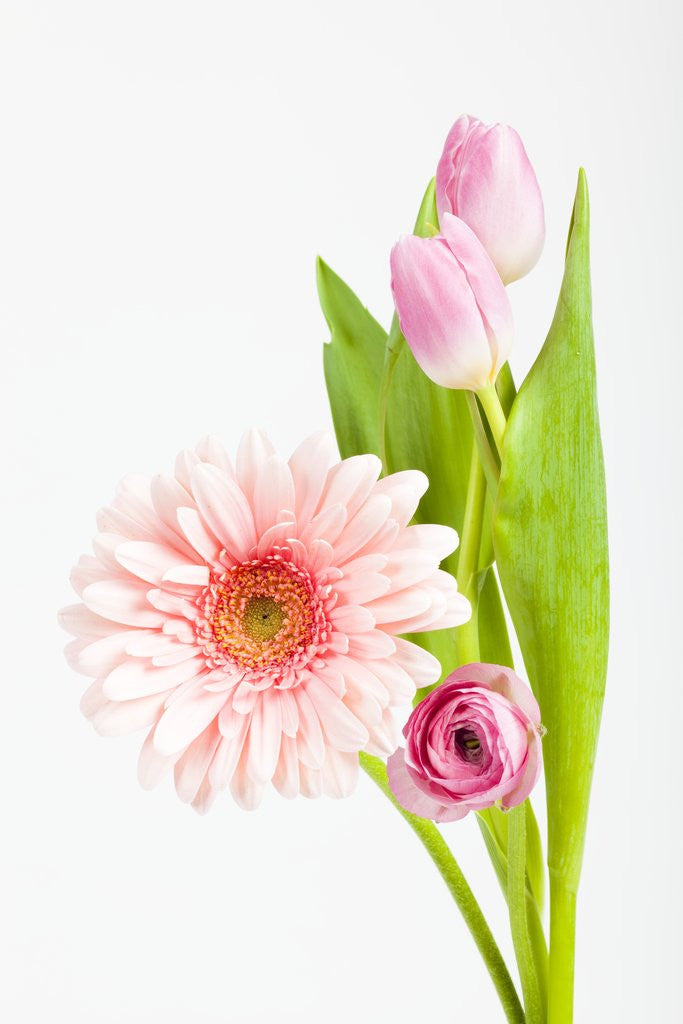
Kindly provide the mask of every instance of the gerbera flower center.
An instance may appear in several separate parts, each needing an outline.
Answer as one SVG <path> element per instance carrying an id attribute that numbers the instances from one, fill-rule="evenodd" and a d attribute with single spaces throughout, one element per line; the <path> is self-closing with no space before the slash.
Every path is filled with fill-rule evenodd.
<path id="1" fill-rule="evenodd" d="M 324 613 L 323 597 L 307 572 L 276 554 L 267 558 L 238 565 L 219 576 L 213 576 L 200 601 L 203 617 L 198 624 L 198 636 L 211 663 L 217 668 L 230 663 L 245 669 L 274 673 L 286 666 L 302 667 L 305 662 L 326 638 L 327 624 Z"/>
<path id="2" fill-rule="evenodd" d="M 241 624 L 243 632 L 255 640 L 263 642 L 271 639 L 277 634 L 284 622 L 286 617 L 281 605 L 270 597 L 253 597 L 247 602 Z"/>

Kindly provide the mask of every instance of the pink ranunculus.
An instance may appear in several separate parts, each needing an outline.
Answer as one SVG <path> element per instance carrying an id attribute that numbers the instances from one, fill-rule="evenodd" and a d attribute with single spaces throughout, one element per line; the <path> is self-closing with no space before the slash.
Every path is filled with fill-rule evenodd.
<path id="1" fill-rule="evenodd" d="M 208 437 L 194 450 L 181 451 L 172 474 L 125 477 L 111 505 L 99 512 L 93 554 L 82 556 L 71 577 L 82 602 L 61 611 L 62 626 L 77 638 L 67 648 L 69 663 L 94 680 L 81 701 L 84 714 L 103 736 L 148 730 L 139 761 L 140 782 L 149 788 L 173 769 L 178 796 L 203 813 L 227 787 L 241 807 L 254 808 L 270 782 L 284 796 L 349 795 L 358 774 L 358 751 L 387 756 L 396 746 L 393 708 L 410 704 L 416 688 L 438 680 L 441 666 L 432 655 L 404 638 L 404 634 L 453 627 L 469 619 L 470 607 L 451 576 L 438 565 L 457 545 L 457 533 L 443 525 L 409 525 L 428 481 L 422 473 L 408 470 L 379 479 L 381 464 L 373 454 L 338 460 L 332 440 L 323 434 L 308 438 L 286 462 L 263 433 L 253 430 L 243 437 L 234 467 L 218 440 Z"/>
<path id="2" fill-rule="evenodd" d="M 457 820 L 472 810 L 479 810 L 495 805 L 507 808 L 523 803 L 538 780 L 542 761 L 540 714 L 538 705 L 529 687 L 509 668 L 498 665 L 475 663 L 460 667 L 416 706 L 403 730 L 407 743 L 389 758 L 387 766 L 390 785 L 396 800 L 407 810 L 421 817 L 441 822 Z"/>
<path id="3" fill-rule="evenodd" d="M 507 284 L 525 275 L 537 262 L 543 247 L 545 232 L 543 201 L 537 179 L 520 137 L 513 128 L 502 124 L 487 124 L 464 114 L 456 122 L 448 135 L 436 174 L 436 196 L 438 213 L 442 223 L 445 214 L 452 214 L 462 219 L 470 226 L 487 250 L 503 281 Z"/>
<path id="4" fill-rule="evenodd" d="M 462 220 L 447 213 L 442 218 L 441 235 L 430 238 L 403 236 L 391 251 L 392 290 L 401 329 L 419 365 L 433 381 L 445 387 L 478 391 L 493 383 L 512 346 L 513 327 L 510 303 L 502 281 L 484 248 L 473 232 Z"/>

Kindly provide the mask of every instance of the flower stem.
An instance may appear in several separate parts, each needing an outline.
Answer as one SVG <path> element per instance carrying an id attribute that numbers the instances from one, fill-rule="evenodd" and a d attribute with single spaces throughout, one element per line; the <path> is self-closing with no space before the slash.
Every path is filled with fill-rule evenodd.
<path id="1" fill-rule="evenodd" d="M 478 661 L 480 655 L 478 631 L 478 590 L 476 583 L 487 485 L 476 443 L 473 443 L 458 563 L 457 576 L 458 589 L 470 602 L 472 611 L 470 619 L 456 630 L 456 638 L 458 657 L 462 664 Z"/>
<path id="2" fill-rule="evenodd" d="M 476 393 L 483 408 L 497 448 L 500 455 L 502 447 L 502 441 L 506 426 L 506 417 L 496 390 L 495 385 L 491 384 Z"/>
<path id="3" fill-rule="evenodd" d="M 575 949 L 576 893 L 569 888 L 561 874 L 550 869 L 550 923 L 549 978 L 549 1024 L 572 1024 L 573 1015 L 574 961 Z"/>
<path id="4" fill-rule="evenodd" d="M 527 1024 L 546 1024 L 546 1011 L 542 1000 L 540 980 L 537 974 L 536 966 L 529 928 L 526 868 L 526 806 L 522 804 L 510 810 L 508 818 L 508 860 L 507 891 L 511 931 L 521 982 Z"/>
<path id="5" fill-rule="evenodd" d="M 418 817 L 403 809 L 394 799 L 388 783 L 386 767 L 380 759 L 361 752 L 360 763 L 363 768 L 408 823 L 425 847 L 443 878 L 468 927 L 481 954 L 497 992 L 509 1024 L 525 1024 L 525 1016 L 513 982 L 499 949 L 475 897 L 441 833 L 432 822 Z"/>
<path id="6" fill-rule="evenodd" d="M 471 391 L 464 391 L 471 417 L 475 440 L 477 444 L 479 455 L 489 489 L 494 499 L 496 494 L 500 475 L 500 467 L 496 457 L 493 452 L 483 423 L 475 394 Z"/>
<path id="7" fill-rule="evenodd" d="M 380 387 L 378 411 L 378 433 L 379 453 L 382 463 L 384 474 L 389 472 L 387 459 L 386 438 L 386 424 L 390 387 L 396 363 L 401 351 L 401 346 L 404 340 L 400 328 L 397 315 L 394 313 L 386 345 L 384 363 Z"/>

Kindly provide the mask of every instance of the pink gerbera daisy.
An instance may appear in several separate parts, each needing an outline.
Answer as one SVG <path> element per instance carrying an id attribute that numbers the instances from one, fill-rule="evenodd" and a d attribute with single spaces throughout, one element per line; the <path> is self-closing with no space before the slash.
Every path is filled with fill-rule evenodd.
<path id="1" fill-rule="evenodd" d="M 453 627 L 469 618 L 470 606 L 438 563 L 457 546 L 457 533 L 443 525 L 408 525 L 428 482 L 422 472 L 408 471 L 378 479 L 382 465 L 373 454 L 337 461 L 332 440 L 321 434 L 304 441 L 287 462 L 278 457 L 265 434 L 251 430 L 241 441 L 234 470 L 221 444 L 211 437 L 179 455 L 173 476 L 125 477 L 111 505 L 99 512 L 93 556 L 82 556 L 71 579 L 83 602 L 62 610 L 61 623 L 77 638 L 66 647 L 70 665 L 95 680 L 82 698 L 82 711 L 102 735 L 116 735 L 147 728 L 139 763 L 140 782 L 150 788 L 172 766 L 179 797 L 203 812 L 228 785 L 239 805 L 253 809 L 270 781 L 283 796 L 348 795 L 357 777 L 359 751 L 389 756 L 398 745 L 392 708 L 410 704 L 415 688 L 436 682 L 441 668 L 433 656 L 396 634 Z"/>

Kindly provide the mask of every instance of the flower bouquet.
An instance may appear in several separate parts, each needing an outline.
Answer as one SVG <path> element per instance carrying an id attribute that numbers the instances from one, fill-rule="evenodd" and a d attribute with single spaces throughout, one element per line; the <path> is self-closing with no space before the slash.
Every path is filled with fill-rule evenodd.
<path id="1" fill-rule="evenodd" d="M 510 1023 L 567 1024 L 572 1020 L 575 914 L 592 773 L 604 690 L 608 639 L 608 570 L 604 481 L 596 402 L 589 267 L 589 210 L 585 175 L 579 174 L 556 313 L 538 357 L 518 391 L 507 361 L 514 337 L 508 286 L 535 266 L 544 244 L 543 202 L 536 177 L 517 132 L 465 116 L 454 124 L 418 212 L 414 233 L 399 240 L 390 257 L 395 314 L 387 334 L 340 278 L 319 260 L 317 289 L 332 338 L 324 348 L 324 369 L 338 449 L 328 434 L 313 434 L 286 461 L 258 429 L 243 435 L 233 462 L 215 437 L 179 454 L 172 473 L 123 479 L 110 506 L 99 511 L 92 555 L 82 556 L 71 577 L 82 602 L 62 610 L 61 623 L 74 637 L 66 653 L 74 669 L 94 679 L 82 700 L 82 712 L 104 736 L 146 730 L 137 771 L 145 788 L 172 771 L 178 796 L 203 814 L 226 789 L 244 809 L 254 809 L 269 783 L 284 797 L 349 796 L 362 767 L 422 841 L 472 933 Z M 455 858 L 458 819 L 474 813 L 508 905 L 517 983 Z M 529 796 L 545 768 L 548 834 L 542 838 Z M 515 671 L 507 622 L 513 626 L 525 668 Z"/>

